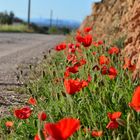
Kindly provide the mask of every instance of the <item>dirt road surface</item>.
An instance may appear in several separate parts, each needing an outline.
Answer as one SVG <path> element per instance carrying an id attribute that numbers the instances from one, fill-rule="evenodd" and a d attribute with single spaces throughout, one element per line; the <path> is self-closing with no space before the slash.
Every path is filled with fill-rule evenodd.
<path id="1" fill-rule="evenodd" d="M 59 35 L 45 35 L 35 34 L 31 34 L 21 33 L 23 34 L 17 33 L 0 33 L 0 91 L 0 116 L 5 112 L 7 111 L 7 107 L 13 105 L 15 105 L 21 102 L 20 98 L 25 98 L 26 95 L 18 95 L 18 94 L 11 91 L 5 90 L 7 86 L 14 86 L 18 84 L 17 81 L 17 69 L 19 65 L 23 65 L 30 64 L 37 62 L 42 59 L 43 53 L 44 52 L 46 52 L 57 44 L 65 39 L 65 36 Z"/>

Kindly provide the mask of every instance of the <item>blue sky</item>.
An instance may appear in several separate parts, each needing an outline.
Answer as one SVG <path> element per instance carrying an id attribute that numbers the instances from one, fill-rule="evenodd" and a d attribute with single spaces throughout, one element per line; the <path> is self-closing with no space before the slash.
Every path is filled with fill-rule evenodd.
<path id="1" fill-rule="evenodd" d="M 53 11 L 53 18 L 56 19 L 56 18 L 61 19 L 66 19 L 71 20 L 82 21 L 85 17 L 91 13 L 91 7 L 92 3 L 96 1 L 101 1 L 99 0 L 32 0 L 31 17 L 34 18 L 49 18 L 51 8 Z M 26 18 L 27 16 L 27 8 L 28 0 L 0 0 L 0 11 L 13 11 L 17 17 Z"/>

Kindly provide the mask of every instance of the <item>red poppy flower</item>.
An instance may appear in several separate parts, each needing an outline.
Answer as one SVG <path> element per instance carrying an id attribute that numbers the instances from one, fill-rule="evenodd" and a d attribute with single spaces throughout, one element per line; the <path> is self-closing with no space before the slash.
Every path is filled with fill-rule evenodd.
<path id="1" fill-rule="evenodd" d="M 68 45 L 69 51 L 68 49 L 69 53 L 75 53 L 76 49 L 74 44 L 70 43 Z"/>
<path id="2" fill-rule="evenodd" d="M 108 50 L 108 54 L 112 55 L 113 54 L 118 54 L 120 51 L 121 50 L 117 47 L 112 47 Z"/>
<path id="3" fill-rule="evenodd" d="M 78 33 L 76 36 L 76 38 L 77 42 L 82 43 L 84 40 L 85 39 L 81 36 L 82 35 Z"/>
<path id="4" fill-rule="evenodd" d="M 85 36 L 82 42 L 82 43 L 84 46 L 85 47 L 89 47 L 92 43 L 92 35 L 89 34 Z"/>
<path id="5" fill-rule="evenodd" d="M 109 63 L 109 58 L 107 58 L 107 57 L 103 55 L 99 57 L 99 64 L 102 65 L 106 64 L 107 66 Z"/>
<path id="6" fill-rule="evenodd" d="M 88 83 L 88 79 L 87 81 L 83 80 L 81 82 L 81 86 L 82 88 L 87 87 L 89 82 Z"/>
<path id="7" fill-rule="evenodd" d="M 94 55 L 98 54 L 96 52 L 92 52 L 93 56 Z"/>
<path id="8" fill-rule="evenodd" d="M 92 81 L 92 76 L 90 75 L 88 75 L 87 83 L 88 81 L 88 83 Z"/>
<path id="9" fill-rule="evenodd" d="M 117 71 L 114 67 L 110 67 L 108 71 L 108 76 L 109 74 L 110 79 L 114 79 L 117 75 Z"/>
<path id="10" fill-rule="evenodd" d="M 75 46 L 76 48 L 80 48 L 80 43 L 76 43 Z"/>
<path id="11" fill-rule="evenodd" d="M 117 129 L 119 127 L 119 123 L 117 121 L 118 118 L 120 118 L 122 113 L 120 112 L 116 112 L 112 113 L 113 114 L 109 113 L 107 114 L 110 120 L 111 120 L 106 127 L 106 128 L 111 129 Z"/>
<path id="12" fill-rule="evenodd" d="M 135 90 L 133 94 L 132 100 L 130 104 L 129 102 L 129 106 L 133 108 L 136 112 L 140 112 L 140 86 L 138 86 Z"/>
<path id="13" fill-rule="evenodd" d="M 36 105 L 37 103 L 36 99 L 32 97 L 30 97 L 28 101 L 28 103 L 32 105 Z"/>
<path id="14" fill-rule="evenodd" d="M 69 50 L 69 53 L 75 53 L 76 51 L 76 49 L 74 48 L 69 48 L 68 52 Z"/>
<path id="15" fill-rule="evenodd" d="M 97 43 L 99 44 L 97 45 L 103 45 L 105 43 L 101 40 L 100 39 Z"/>
<path id="16" fill-rule="evenodd" d="M 81 87 L 81 82 L 79 80 L 69 79 L 70 80 L 65 79 L 64 81 L 64 85 L 67 93 L 70 94 L 75 94 L 75 93 L 80 91 Z"/>
<path id="17" fill-rule="evenodd" d="M 9 128 L 13 126 L 14 124 L 15 123 L 11 121 L 7 121 L 5 124 L 6 127 Z"/>
<path id="18" fill-rule="evenodd" d="M 44 140 L 58 140 L 53 138 L 54 137 L 49 136 L 49 137 Z"/>
<path id="19" fill-rule="evenodd" d="M 22 119 L 26 119 L 30 117 L 31 113 L 32 112 L 30 107 L 24 107 L 20 109 L 16 109 L 14 112 L 14 114 L 17 118 Z"/>
<path id="20" fill-rule="evenodd" d="M 96 42 L 93 42 L 93 44 L 96 48 L 97 47 L 100 45 Z"/>
<path id="21" fill-rule="evenodd" d="M 78 66 L 76 65 L 75 65 L 71 67 L 67 67 L 66 70 L 67 71 L 71 72 L 72 73 L 76 73 L 80 70 L 78 70 Z"/>
<path id="22" fill-rule="evenodd" d="M 118 118 L 120 118 L 122 113 L 120 112 L 115 112 L 111 114 L 110 112 L 107 114 L 110 120 L 113 121 L 114 121 Z"/>
<path id="23" fill-rule="evenodd" d="M 77 61 L 77 58 L 75 54 L 70 54 L 67 56 L 67 60 L 70 62 Z"/>
<path id="24" fill-rule="evenodd" d="M 38 119 L 42 121 L 45 121 L 47 117 L 47 116 L 45 112 L 42 112 L 38 114 Z"/>
<path id="25" fill-rule="evenodd" d="M 84 30 L 85 33 L 87 33 L 91 31 L 92 29 L 92 27 L 85 27 Z"/>
<path id="26" fill-rule="evenodd" d="M 101 74 L 104 75 L 108 74 L 108 70 L 107 66 L 103 66 L 101 69 Z"/>
<path id="27" fill-rule="evenodd" d="M 56 140 L 66 140 L 78 130 L 80 126 L 80 121 L 76 119 L 72 118 L 63 118 L 63 119 L 59 121 L 56 123 L 46 123 L 44 126 L 44 128 L 50 136 Z"/>
<path id="28" fill-rule="evenodd" d="M 103 131 L 98 131 L 94 130 L 94 132 L 93 130 L 91 134 L 92 136 L 93 137 L 101 137 L 103 135 Z"/>
<path id="29" fill-rule="evenodd" d="M 127 69 L 133 72 L 134 70 L 135 72 L 136 66 L 134 63 L 132 66 L 131 61 L 131 60 L 127 58 L 125 58 L 124 61 L 125 63 L 123 67 L 125 69 Z"/>
<path id="30" fill-rule="evenodd" d="M 74 64 L 78 62 L 77 58 L 76 60 L 75 58 L 72 62 L 72 64 Z"/>
<path id="31" fill-rule="evenodd" d="M 64 73 L 64 79 L 69 77 L 70 76 L 70 72 L 66 70 Z"/>
<path id="32" fill-rule="evenodd" d="M 68 48 L 74 48 L 76 46 L 72 43 L 69 43 L 68 46 Z"/>
<path id="33" fill-rule="evenodd" d="M 86 60 L 85 59 L 81 59 L 80 61 L 75 64 L 75 66 L 78 66 L 79 67 L 86 64 Z"/>
<path id="34" fill-rule="evenodd" d="M 77 80 L 71 79 L 67 80 L 69 79 L 65 79 L 64 81 L 64 85 L 67 93 L 72 95 L 75 94 L 75 93 L 80 91 L 80 90 L 88 85 L 88 82 L 84 80 L 80 81 L 78 78 Z"/>
<path id="35" fill-rule="evenodd" d="M 34 137 L 34 140 L 41 140 L 38 135 L 37 133 Z"/>
<path id="36" fill-rule="evenodd" d="M 86 60 L 84 59 L 82 59 L 79 61 L 81 66 L 86 64 Z"/>
<path id="37" fill-rule="evenodd" d="M 56 51 L 60 51 L 66 49 L 66 44 L 65 43 L 61 43 L 55 47 L 55 49 Z"/>
<path id="38" fill-rule="evenodd" d="M 118 122 L 116 121 L 110 121 L 106 127 L 108 129 L 117 129 L 119 126 Z"/>

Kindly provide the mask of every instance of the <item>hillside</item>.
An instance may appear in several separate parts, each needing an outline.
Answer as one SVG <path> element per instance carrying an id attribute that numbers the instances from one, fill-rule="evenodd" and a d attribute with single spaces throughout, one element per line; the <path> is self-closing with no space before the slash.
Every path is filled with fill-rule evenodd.
<path id="1" fill-rule="evenodd" d="M 93 28 L 94 31 L 91 32 L 97 32 L 99 37 L 105 36 L 109 39 L 108 40 L 120 39 L 118 38 L 126 37 L 125 43 L 125 47 L 123 51 L 123 54 L 128 57 L 131 58 L 131 63 L 137 62 L 137 66 L 135 71 L 133 75 L 134 80 L 137 74 L 138 75 L 140 76 L 139 72 L 140 70 L 140 37 L 140 0 L 103 0 L 100 2 L 94 3 L 92 7 L 92 11 L 91 15 L 86 17 L 86 18 L 83 22 L 80 27 L 80 29 L 81 31 L 84 27 L 94 25 Z"/>
<path id="2" fill-rule="evenodd" d="M 70 20 L 58 19 L 52 19 L 52 24 L 53 26 L 62 27 L 77 28 L 80 26 L 80 22 L 74 20 Z M 35 18 L 31 19 L 31 22 L 37 24 L 39 26 L 50 26 L 50 19 L 38 18 Z"/>

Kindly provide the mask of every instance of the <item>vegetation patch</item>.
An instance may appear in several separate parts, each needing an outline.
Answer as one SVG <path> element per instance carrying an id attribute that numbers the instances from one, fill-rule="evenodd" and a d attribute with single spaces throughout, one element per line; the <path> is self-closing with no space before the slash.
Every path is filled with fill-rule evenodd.
<path id="1" fill-rule="evenodd" d="M 28 28 L 28 26 L 23 24 L 18 24 L 20 25 L 0 25 L 0 32 L 33 32 L 33 30 Z"/>
<path id="2" fill-rule="evenodd" d="M 48 54 L 49 58 L 45 59 L 43 65 L 41 65 L 39 72 L 33 74 L 33 78 L 29 81 L 26 88 L 24 89 L 30 96 L 29 100 L 25 103 L 25 106 L 15 108 L 11 110 L 12 116 L 10 117 L 6 117 L 0 121 L 1 124 L 0 133 L 1 138 L 10 140 L 14 139 L 19 140 L 21 139 L 25 140 L 29 139 L 40 140 L 64 140 L 68 139 L 75 140 L 82 140 L 101 139 L 106 140 L 110 139 L 127 140 L 125 139 L 132 140 L 140 138 L 140 113 L 139 115 L 140 107 L 140 82 L 138 78 L 135 82 L 131 80 L 131 74 L 135 69 L 135 64 L 131 64 L 131 61 L 127 58 L 123 58 L 120 53 L 121 51 L 121 47 L 115 46 L 108 46 L 105 40 L 100 40 L 94 36 L 94 40 L 90 33 L 91 27 L 86 27 L 83 32 L 78 32 L 73 36 L 69 37 L 67 41 L 59 44 L 55 47 L 56 53 L 54 54 Z M 122 46 L 122 40 L 117 40 Z"/>

